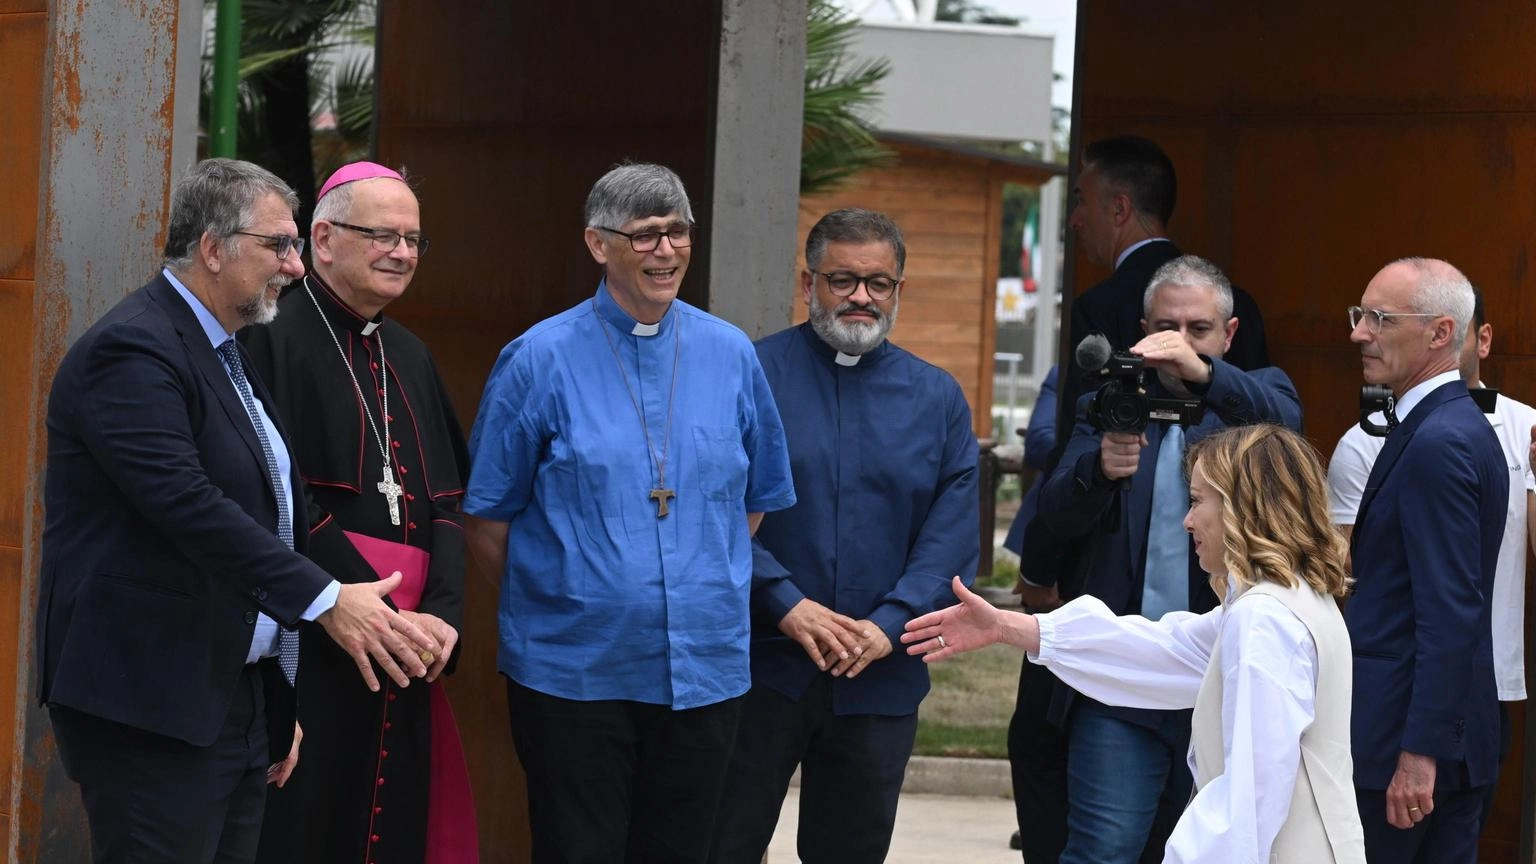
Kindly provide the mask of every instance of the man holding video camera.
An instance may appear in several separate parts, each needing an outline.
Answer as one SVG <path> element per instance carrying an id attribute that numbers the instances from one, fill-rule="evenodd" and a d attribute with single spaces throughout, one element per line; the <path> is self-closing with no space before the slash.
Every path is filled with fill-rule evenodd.
<path id="1" fill-rule="evenodd" d="M 1238 327 L 1230 283 L 1215 264 L 1187 254 L 1165 263 L 1153 276 L 1143 296 L 1143 338 L 1124 353 L 1111 355 L 1102 337 L 1079 348 L 1079 362 L 1104 368 L 1105 386 L 1079 400 L 1076 423 L 1059 466 L 1042 488 L 1039 516 L 1057 536 L 1087 540 L 1076 571 L 1060 585 L 1063 601 L 1085 593 L 1099 598 L 1116 614 L 1140 614 L 1154 620 L 1171 611 L 1205 612 L 1217 604 L 1181 524 L 1189 501 L 1182 456 L 1187 445 L 1226 427 L 1269 421 L 1300 430 L 1302 409 L 1289 377 L 1275 367 L 1246 372 L 1222 360 Z M 1138 862 L 1145 848 L 1158 861 L 1174 821 L 1189 797 L 1191 780 L 1186 764 L 1191 712 L 1109 708 L 1058 684 L 1051 712 L 1068 729 L 1068 837 L 1060 862 Z"/>

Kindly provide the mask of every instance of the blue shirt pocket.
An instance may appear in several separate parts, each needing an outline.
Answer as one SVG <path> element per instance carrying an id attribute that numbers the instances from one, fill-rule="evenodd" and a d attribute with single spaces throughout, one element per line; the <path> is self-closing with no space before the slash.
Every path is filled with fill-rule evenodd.
<path id="1" fill-rule="evenodd" d="M 695 426 L 693 432 L 696 451 L 698 484 L 705 498 L 709 500 L 727 502 L 743 500 L 746 490 L 749 462 L 741 440 L 741 431 L 735 427 Z"/>

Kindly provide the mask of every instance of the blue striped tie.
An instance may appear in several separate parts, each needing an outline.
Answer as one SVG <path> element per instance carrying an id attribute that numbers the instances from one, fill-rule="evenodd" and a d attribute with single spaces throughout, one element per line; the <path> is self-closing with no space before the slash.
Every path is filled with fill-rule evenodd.
<path id="1" fill-rule="evenodd" d="M 253 392 L 246 376 L 236 342 L 230 339 L 218 346 L 217 350 L 224 359 L 229 369 L 230 377 L 240 394 L 261 446 L 275 498 L 282 495 L 283 485 L 275 453 L 260 418 Z M 295 682 L 299 657 L 299 640 L 297 631 L 279 627 L 278 646 L 279 663 L 284 675 L 291 685 Z M 293 529 L 288 507 L 278 500 L 278 517 L 277 536 L 291 549 L 294 544 Z"/>

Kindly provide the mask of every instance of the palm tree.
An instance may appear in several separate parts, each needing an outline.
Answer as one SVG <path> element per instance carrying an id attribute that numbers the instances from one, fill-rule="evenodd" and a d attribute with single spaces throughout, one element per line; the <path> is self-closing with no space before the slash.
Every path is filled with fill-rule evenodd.
<path id="1" fill-rule="evenodd" d="M 879 82 L 889 74 L 890 63 L 883 59 L 849 63 L 848 49 L 856 22 L 829 0 L 809 0 L 806 33 L 807 42 L 800 186 L 801 196 L 822 192 L 865 170 L 890 164 L 895 154 L 879 142 L 867 114 L 880 99 Z"/>
<path id="2" fill-rule="evenodd" d="M 374 83 L 372 52 L 341 61 L 337 69 L 327 57 L 342 45 L 373 45 L 377 12 L 377 0 L 243 0 L 237 155 L 269 168 L 299 193 L 301 206 L 298 218 L 301 225 L 308 225 L 317 177 L 350 160 L 365 157 L 371 148 Z M 314 119 L 328 106 L 335 119 L 336 138 L 317 166 L 313 133 Z M 211 57 L 204 57 L 204 125 L 211 87 Z"/>

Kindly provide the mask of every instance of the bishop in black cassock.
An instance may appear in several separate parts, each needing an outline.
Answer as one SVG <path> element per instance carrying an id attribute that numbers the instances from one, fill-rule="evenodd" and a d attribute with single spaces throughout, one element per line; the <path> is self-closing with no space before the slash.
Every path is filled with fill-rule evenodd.
<path id="1" fill-rule="evenodd" d="M 423 248 L 414 195 L 396 173 L 370 162 L 343 167 L 322 190 L 314 221 L 314 274 L 291 287 L 272 325 L 247 329 L 244 340 L 254 368 L 273 392 L 277 409 L 291 437 L 310 503 L 310 557 L 343 583 L 375 580 L 395 566 L 364 555 L 379 548 L 427 560 L 418 602 L 412 605 L 410 580 L 390 596 L 401 608 L 436 617 L 456 633 L 461 629 L 465 559 L 461 506 L 468 461 L 464 436 L 426 345 L 404 327 L 382 315 L 382 306 L 405 290 Z M 385 679 L 378 694 L 361 685 L 353 661 L 320 632 L 302 634 L 297 713 L 304 735 L 299 766 L 284 788 L 270 791 L 261 847 L 261 862 L 457 863 L 476 860 L 473 810 L 463 772 L 463 759 L 441 684 L 418 680 L 401 689 Z M 370 538 L 408 547 L 370 547 Z"/>

